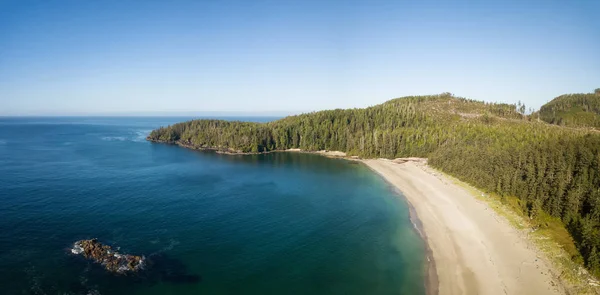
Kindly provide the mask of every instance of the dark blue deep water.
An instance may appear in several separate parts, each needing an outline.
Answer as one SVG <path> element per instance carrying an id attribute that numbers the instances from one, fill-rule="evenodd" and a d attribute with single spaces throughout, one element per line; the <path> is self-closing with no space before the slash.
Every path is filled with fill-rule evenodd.
<path id="1" fill-rule="evenodd" d="M 423 243 L 411 225 L 406 204 L 387 183 L 361 164 L 306 154 L 282 153 L 247 156 L 232 156 L 188 150 L 180 147 L 146 142 L 145 137 L 153 128 L 182 121 L 188 118 L 0 118 L 0 294 L 424 294 L 424 255 Z M 73 241 L 95 237 L 127 253 L 145 255 L 150 263 L 142 273 L 128 276 L 109 274 L 99 266 L 69 253 Z M 261 121 L 269 118 L 249 118 Z"/>

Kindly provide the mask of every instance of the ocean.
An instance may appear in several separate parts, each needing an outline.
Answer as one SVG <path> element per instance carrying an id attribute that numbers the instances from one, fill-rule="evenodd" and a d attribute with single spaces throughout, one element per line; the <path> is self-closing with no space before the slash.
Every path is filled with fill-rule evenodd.
<path id="1" fill-rule="evenodd" d="M 407 204 L 393 187 L 360 163 L 308 154 L 282 152 L 259 155 L 221 155 L 213 152 L 195 151 L 171 145 L 149 143 L 144 139 L 152 129 L 190 119 L 161 117 L 65 117 L 41 118 L 26 117 L 22 118 L 0 118 L 0 294 L 360 294 L 425 294 L 425 245 L 411 223 Z M 128 254 L 144 255 L 149 262 L 139 274 L 122 275 L 109 273 L 102 267 L 69 251 L 76 240 L 95 238 Z M 230 118 L 223 119 L 266 121 L 274 118 Z"/>

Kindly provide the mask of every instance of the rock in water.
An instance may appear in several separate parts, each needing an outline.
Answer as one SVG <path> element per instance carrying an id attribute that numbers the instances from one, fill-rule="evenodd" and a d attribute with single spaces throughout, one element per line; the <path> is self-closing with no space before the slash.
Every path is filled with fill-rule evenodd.
<path id="1" fill-rule="evenodd" d="M 89 240 L 82 240 L 75 242 L 71 251 L 73 254 L 82 255 L 86 258 L 91 260 L 104 266 L 108 271 L 116 273 L 136 272 L 142 268 L 144 264 L 144 257 L 135 255 L 121 254 L 115 251 L 110 246 L 101 244 L 97 239 L 91 239 Z"/>

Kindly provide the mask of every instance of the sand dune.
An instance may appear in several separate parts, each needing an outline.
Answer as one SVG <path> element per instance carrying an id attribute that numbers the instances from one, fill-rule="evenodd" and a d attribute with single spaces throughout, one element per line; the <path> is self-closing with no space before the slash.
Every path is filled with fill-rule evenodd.
<path id="1" fill-rule="evenodd" d="M 564 294 L 563 290 L 553 281 L 548 264 L 538 257 L 533 247 L 523 238 L 521 234 L 485 204 L 479 201 L 468 192 L 452 183 L 427 172 L 416 163 L 410 161 L 400 164 L 387 160 L 364 160 L 363 162 L 399 189 L 413 206 L 422 225 L 435 267 L 432 271 L 429 293 L 450 294 Z"/>

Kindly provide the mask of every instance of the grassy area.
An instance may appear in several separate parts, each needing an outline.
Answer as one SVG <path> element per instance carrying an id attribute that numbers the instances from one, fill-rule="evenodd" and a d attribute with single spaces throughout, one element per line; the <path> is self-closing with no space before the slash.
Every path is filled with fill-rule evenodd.
<path id="1" fill-rule="evenodd" d="M 444 176 L 448 180 L 469 192 L 477 199 L 484 202 L 500 216 L 504 217 L 511 225 L 522 233 L 524 237 L 534 245 L 552 265 L 554 269 L 554 276 L 560 281 L 570 294 L 600 294 L 600 282 L 583 267 L 583 260 L 576 247 L 572 238 L 560 220 L 543 212 L 539 213 L 535 218 L 531 218 L 524 213 L 523 206 L 520 200 L 515 197 L 502 197 L 495 194 L 486 193 L 474 187 L 432 167 L 427 167 Z"/>

